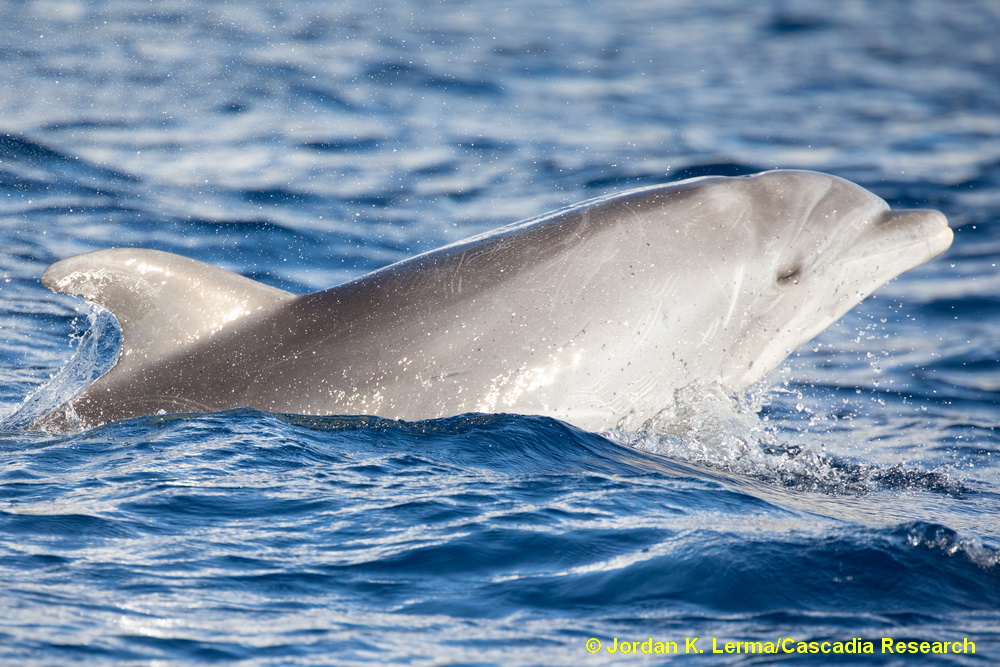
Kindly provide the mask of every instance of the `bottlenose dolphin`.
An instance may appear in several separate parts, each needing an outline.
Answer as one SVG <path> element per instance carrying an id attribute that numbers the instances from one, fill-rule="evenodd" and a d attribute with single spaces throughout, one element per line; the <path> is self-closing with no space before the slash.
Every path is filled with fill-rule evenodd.
<path id="1" fill-rule="evenodd" d="M 88 298 L 112 312 L 122 327 L 122 348 L 115 366 L 78 395 L 35 423 L 48 428 L 89 427 L 117 419 L 156 413 L 249 407 L 299 414 L 365 414 L 412 421 L 471 412 L 507 412 L 549 415 L 588 430 L 640 427 L 672 402 L 675 392 L 697 381 L 711 381 L 733 396 L 744 391 L 884 282 L 948 249 L 953 235 L 942 213 L 928 210 L 891 211 L 882 199 L 847 180 L 816 172 L 779 170 L 744 177 L 704 177 L 600 197 L 417 255 L 324 291 L 297 296 L 194 260 L 154 250 L 121 248 L 91 252 L 55 262 L 41 276 L 48 289 Z"/>

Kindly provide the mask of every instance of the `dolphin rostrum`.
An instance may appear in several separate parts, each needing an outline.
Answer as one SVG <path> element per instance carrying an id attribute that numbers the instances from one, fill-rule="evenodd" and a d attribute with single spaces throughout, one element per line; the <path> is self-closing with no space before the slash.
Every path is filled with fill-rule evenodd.
<path id="1" fill-rule="evenodd" d="M 675 392 L 700 379 L 734 395 L 742 392 L 886 281 L 948 249 L 953 235 L 943 214 L 931 210 L 890 211 L 884 200 L 846 180 L 816 172 L 776 170 L 745 177 L 704 177 L 604 196 L 423 253 L 324 291 L 298 296 L 194 260 L 154 250 L 122 248 L 91 252 L 55 262 L 41 278 L 50 290 L 81 296 L 110 310 L 122 328 L 122 348 L 116 364 L 84 391 L 35 423 L 48 428 L 90 427 L 121 418 L 165 412 L 206 411 L 244 407 L 299 414 L 365 414 L 412 421 L 471 412 L 508 412 L 548 415 L 589 430 L 639 427 L 672 403 Z"/>

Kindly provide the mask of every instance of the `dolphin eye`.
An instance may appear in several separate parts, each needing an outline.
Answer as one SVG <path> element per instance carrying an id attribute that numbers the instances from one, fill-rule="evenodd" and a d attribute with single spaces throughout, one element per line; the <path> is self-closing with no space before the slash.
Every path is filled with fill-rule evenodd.
<path id="1" fill-rule="evenodd" d="M 801 271 L 801 265 L 793 265 L 784 267 L 777 272 L 776 277 L 776 282 L 782 286 L 786 286 L 798 284 Z"/>

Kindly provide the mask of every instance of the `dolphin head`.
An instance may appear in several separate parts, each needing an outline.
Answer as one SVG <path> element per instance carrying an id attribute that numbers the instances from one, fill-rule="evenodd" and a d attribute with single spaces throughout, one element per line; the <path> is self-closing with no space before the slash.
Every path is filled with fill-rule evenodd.
<path id="1" fill-rule="evenodd" d="M 731 319 L 731 360 L 721 374 L 723 386 L 744 388 L 763 378 L 767 372 L 889 280 L 945 251 L 954 237 L 944 215 L 934 210 L 891 210 L 884 200 L 849 181 L 816 172 L 774 171 L 743 178 L 742 188 L 749 210 L 738 227 L 744 231 L 743 256 L 732 264 L 736 272 L 734 302 L 744 316 Z"/>

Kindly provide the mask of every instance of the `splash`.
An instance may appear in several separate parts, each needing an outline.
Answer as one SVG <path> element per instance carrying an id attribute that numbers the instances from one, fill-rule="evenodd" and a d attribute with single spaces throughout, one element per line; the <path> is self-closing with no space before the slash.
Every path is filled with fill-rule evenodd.
<path id="1" fill-rule="evenodd" d="M 79 318 L 75 321 L 73 337 L 79 340 L 76 350 L 68 363 L 52 376 L 50 380 L 28 395 L 12 413 L 0 420 L 0 430 L 7 431 L 34 428 L 46 429 L 57 426 L 61 430 L 80 430 L 80 422 L 72 408 L 65 403 L 106 372 L 116 362 L 121 342 L 120 326 L 110 312 L 91 303 L 85 319 Z"/>
<path id="2" fill-rule="evenodd" d="M 895 535 L 904 541 L 906 545 L 912 548 L 922 548 L 934 552 L 938 552 L 950 557 L 962 555 L 983 569 L 1000 568 L 1000 550 L 984 544 L 980 540 L 962 537 L 955 531 L 943 525 L 919 521 L 915 521 L 898 527 Z"/>
<path id="3" fill-rule="evenodd" d="M 889 465 L 854 461 L 836 456 L 810 446 L 788 443 L 776 424 L 761 416 L 762 408 L 788 395 L 798 402 L 796 410 L 808 410 L 801 404 L 802 396 L 787 388 L 787 382 L 781 386 L 756 385 L 746 396 L 735 398 L 727 395 L 718 387 L 709 383 L 697 383 L 676 392 L 674 403 L 637 431 L 613 430 L 603 433 L 612 440 L 639 450 L 669 457 L 710 469 L 792 489 L 836 495 L 866 495 L 874 492 L 921 490 L 958 496 L 969 491 L 968 487 L 949 473 L 899 464 Z M 803 427 L 808 442 L 821 442 L 828 424 L 814 414 Z"/>

